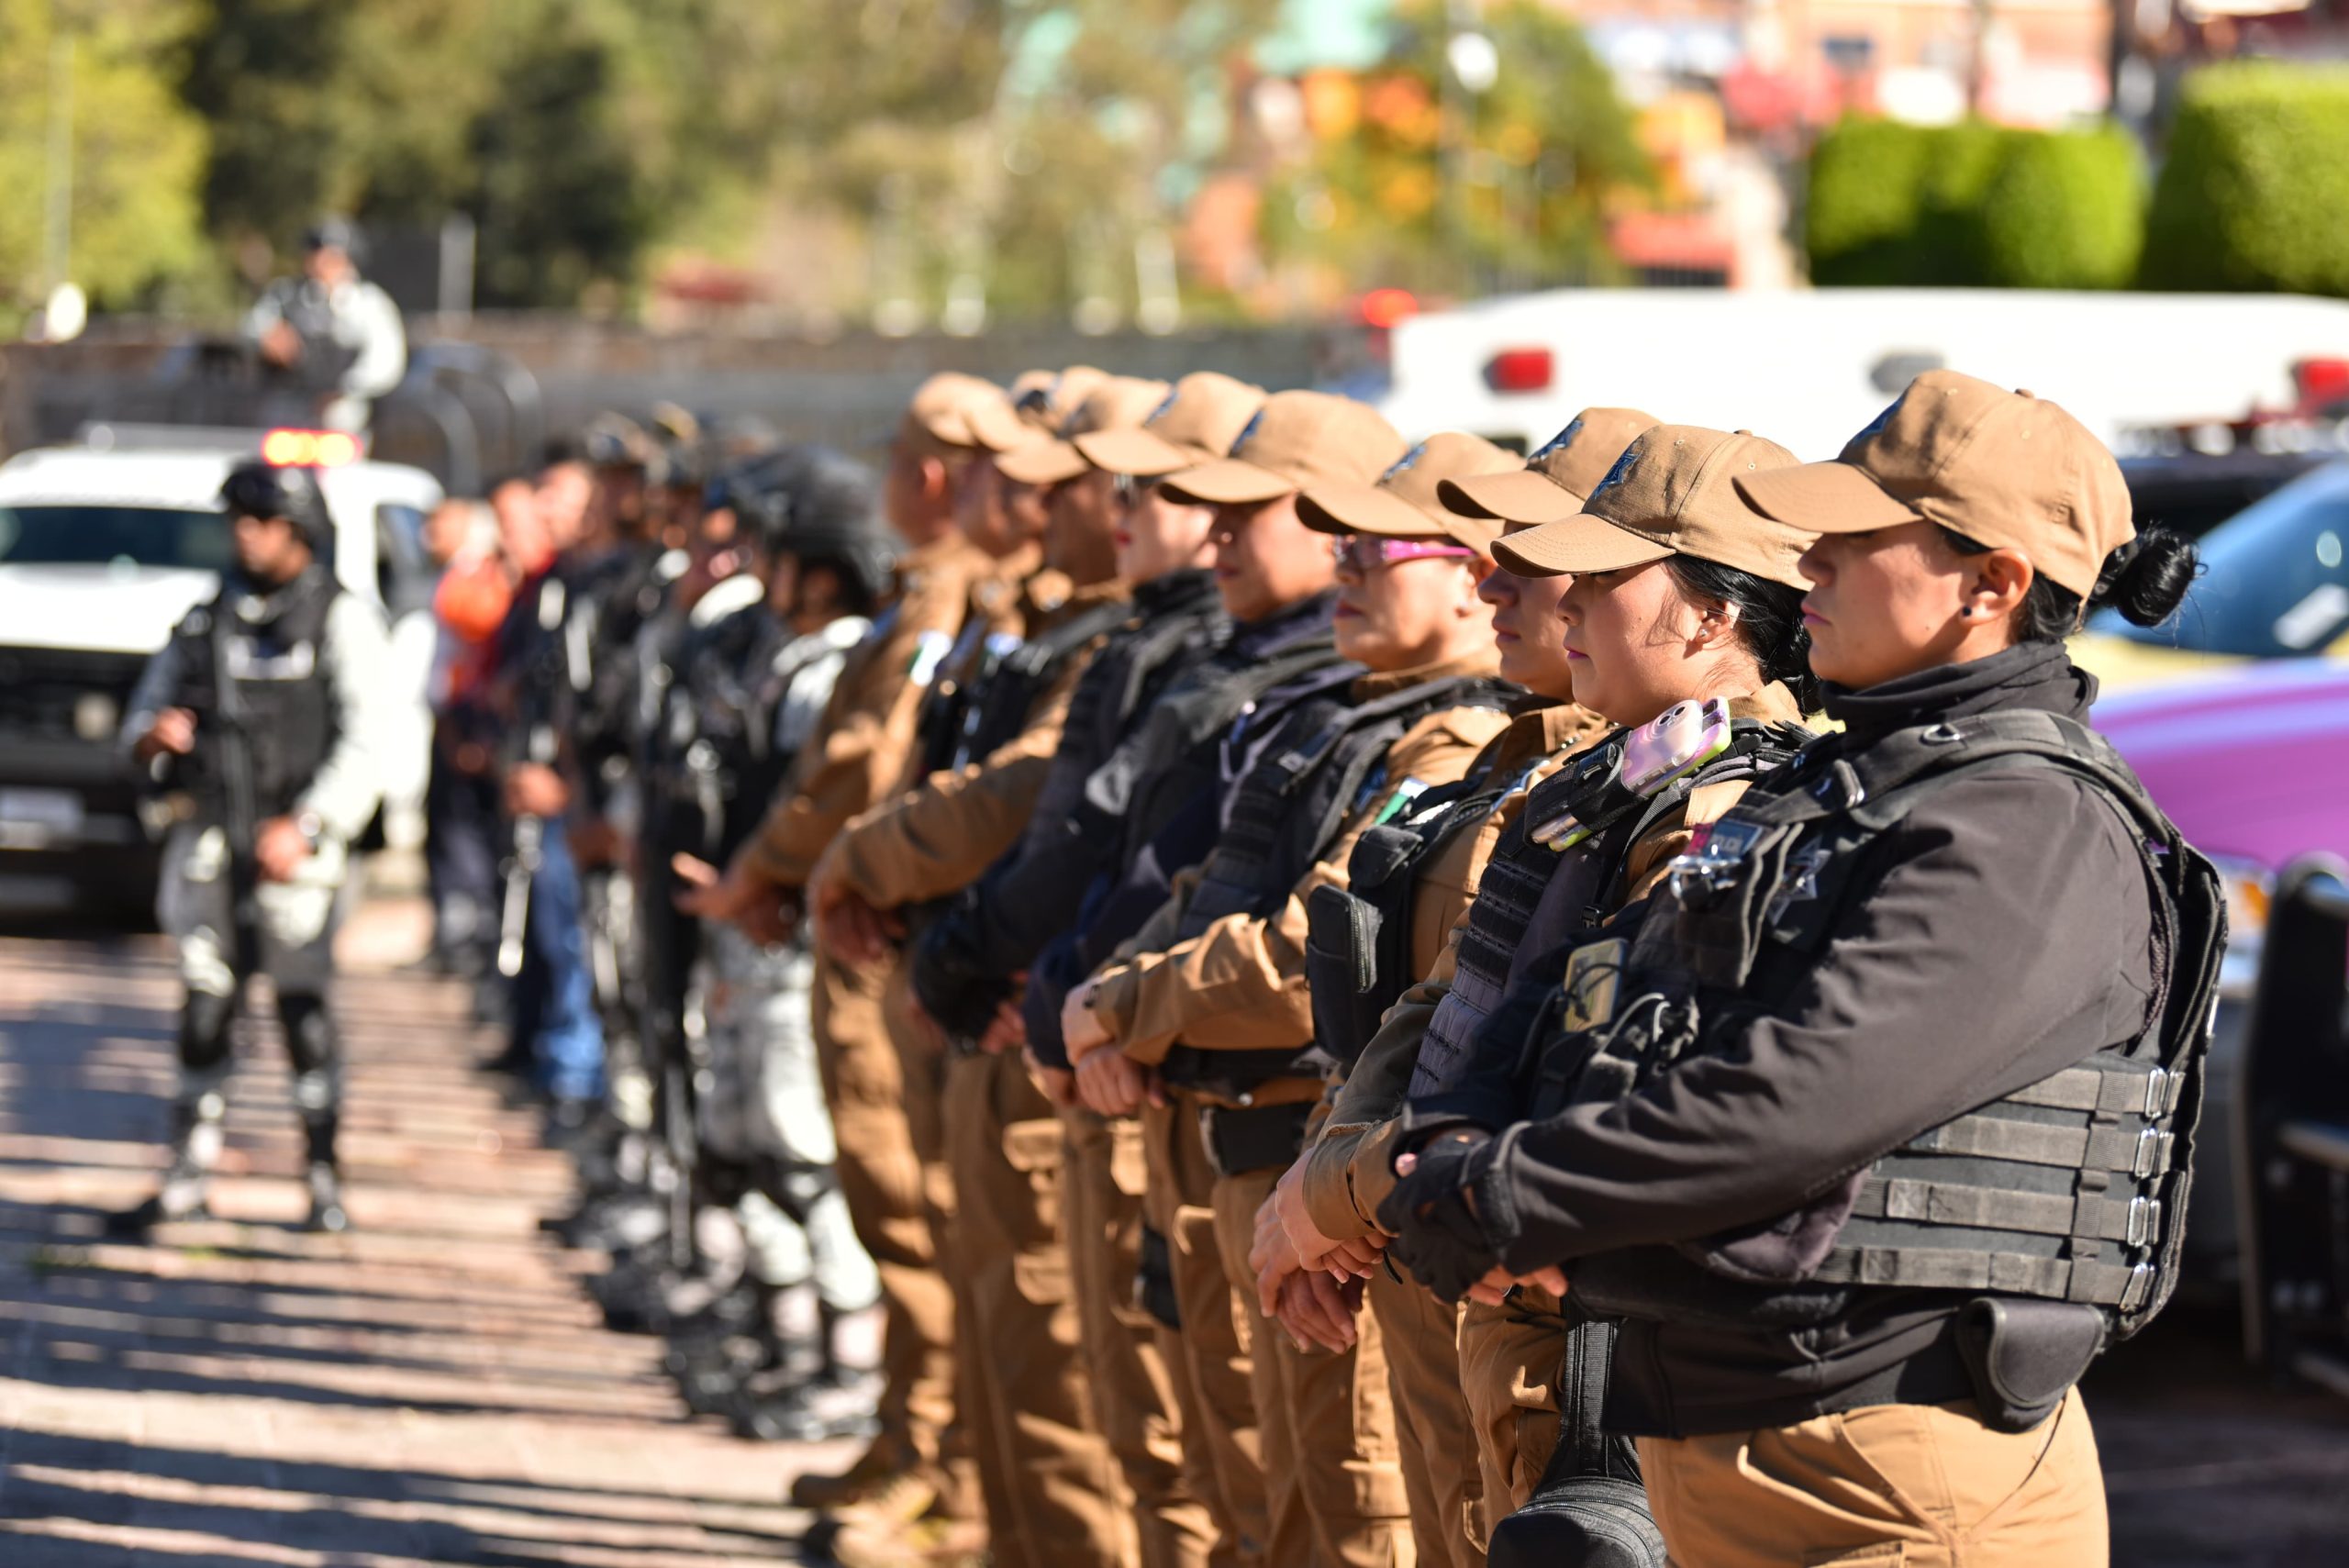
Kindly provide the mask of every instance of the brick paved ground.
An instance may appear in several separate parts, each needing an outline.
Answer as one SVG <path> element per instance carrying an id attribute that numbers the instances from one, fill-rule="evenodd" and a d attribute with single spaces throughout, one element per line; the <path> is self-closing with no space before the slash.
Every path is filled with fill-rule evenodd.
<path id="1" fill-rule="evenodd" d="M 150 1192 L 161 1164 L 176 986 L 160 941 L 0 940 L 0 1563 L 14 1568 L 284 1564 L 293 1568 L 390 1568 L 431 1563 L 685 1568 L 787 1562 L 803 1518 L 777 1502 L 796 1467 L 842 1461 L 840 1450 L 763 1448 L 687 1418 L 659 1372 L 655 1341 L 605 1332 L 579 1288 L 577 1272 L 593 1264 L 542 1240 L 536 1222 L 568 1204 L 568 1168 L 536 1144 L 534 1116 L 473 1065 L 495 1043 L 467 1027 L 456 988 L 403 973 L 354 974 L 340 991 L 352 1056 L 345 1145 L 355 1231 L 339 1239 L 299 1234 L 298 1140 L 276 1042 L 249 1043 L 232 1091 L 228 1153 L 213 1201 L 221 1219 L 169 1232 L 173 1246 L 140 1247 L 104 1240 L 99 1218 Z M 351 934 L 356 958 L 382 960 L 404 946 L 401 906 L 374 906 Z"/>

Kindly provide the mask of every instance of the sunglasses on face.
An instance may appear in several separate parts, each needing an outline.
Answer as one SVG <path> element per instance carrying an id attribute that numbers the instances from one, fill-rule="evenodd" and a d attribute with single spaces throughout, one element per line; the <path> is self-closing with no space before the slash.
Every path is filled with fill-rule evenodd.
<path id="1" fill-rule="evenodd" d="M 1365 573 L 1386 565 L 1418 559 L 1467 559 L 1475 557 L 1477 551 L 1456 544 L 1372 535 L 1337 535 L 1332 541 L 1333 553 L 1340 565 L 1352 565 L 1356 572 Z"/>

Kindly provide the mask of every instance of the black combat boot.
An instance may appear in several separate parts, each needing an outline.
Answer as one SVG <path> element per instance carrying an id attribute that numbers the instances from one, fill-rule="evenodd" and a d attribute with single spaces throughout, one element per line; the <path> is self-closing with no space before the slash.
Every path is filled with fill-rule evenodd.
<path id="1" fill-rule="evenodd" d="M 174 1107 L 173 1157 L 158 1192 L 135 1208 L 108 1217 L 106 1227 L 109 1234 L 126 1239 L 143 1238 L 157 1225 L 210 1218 L 206 1192 L 209 1173 L 222 1147 L 226 1096 L 217 1088 L 181 1100 Z"/>

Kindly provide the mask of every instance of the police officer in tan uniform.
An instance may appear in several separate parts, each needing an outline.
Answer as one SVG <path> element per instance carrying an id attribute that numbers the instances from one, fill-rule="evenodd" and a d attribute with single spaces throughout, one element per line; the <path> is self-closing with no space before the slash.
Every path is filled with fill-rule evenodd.
<path id="1" fill-rule="evenodd" d="M 974 581 L 993 564 L 955 526 L 957 488 L 975 448 L 967 411 L 1004 401 L 1000 388 L 951 373 L 924 383 L 899 425 L 884 482 L 884 511 L 908 548 L 897 567 L 896 598 L 847 659 L 814 740 L 799 752 L 767 818 L 716 887 L 693 902 L 694 913 L 740 921 L 756 936 L 788 924 L 822 852 L 841 829 L 904 776 L 924 695 L 958 633 Z M 800 1507 L 833 1507 L 890 1486 L 902 1511 L 916 1514 L 953 1491 L 943 1459 L 943 1437 L 953 1417 L 952 1293 L 939 1271 L 930 1218 L 941 1196 L 914 1146 L 898 1051 L 884 1016 L 886 973 L 845 967 L 818 953 L 812 1018 L 840 1149 L 838 1172 L 860 1239 L 879 1268 L 886 1318 L 879 1434 L 842 1476 L 802 1475 L 792 1493 Z"/>
<path id="2" fill-rule="evenodd" d="M 1108 1118 L 1078 1103 L 1054 1037 L 1031 1040 L 1019 1003 L 1024 973 L 1082 911 L 1093 877 L 1116 862 L 1115 816 L 1125 805 L 1100 786 L 1160 719 L 1163 697 L 1182 704 L 1188 682 L 1230 651 L 1220 646 L 1229 630 L 1209 567 L 1212 511 L 1163 495 L 1154 480 L 1226 451 L 1266 399 L 1264 391 L 1209 371 L 1184 377 L 1142 426 L 1081 428 L 1065 443 L 1020 453 L 1018 473 L 1062 476 L 1052 493 L 1055 526 L 1095 531 L 1109 518 L 1119 575 L 1133 587 L 1131 616 L 1088 664 L 1032 819 L 1018 844 L 925 933 L 915 957 L 916 981 L 944 1027 L 982 1040 L 982 1048 L 1026 1053 L 1063 1128 L 1060 1179 L 1063 1224 L 1092 1411 L 1131 1496 L 1141 1568 L 1206 1568 L 1218 1538 L 1213 1477 L 1186 1472 L 1180 1433 L 1189 1385 L 1175 1379 L 1161 1346 L 1160 1292 L 1140 1283 L 1160 1255 L 1144 1220 L 1145 1164 L 1141 1127 L 1132 1117 Z"/>
<path id="3" fill-rule="evenodd" d="M 1303 1348 L 1259 1311 L 1250 1254 L 1258 1207 L 1297 1151 L 1320 1078 L 1308 1060 L 1312 1028 L 1302 973 L 1305 901 L 1315 885 L 1338 877 L 1354 837 L 1421 790 L 1451 782 L 1506 722 L 1486 607 L 1475 592 L 1487 562 L 1427 521 L 1419 536 L 1346 535 L 1338 539 L 1339 649 L 1369 667 L 1348 683 L 1342 675 L 1258 747 L 1232 795 L 1218 848 L 1116 962 L 1067 1001 L 1063 1027 L 1088 1104 L 1112 1111 L 1141 1086 L 1145 1068 L 1205 1133 L 1216 1247 L 1178 1256 L 1175 1268 L 1219 1283 L 1225 1316 L 1247 1324 L 1254 1442 L 1270 1504 L 1265 1562 L 1378 1563 L 1410 1560 L 1411 1547 L 1381 1338 L 1330 1290 L 1331 1311 L 1345 1321 L 1335 1354 Z M 1236 457 L 1175 476 L 1174 491 L 1219 505 L 1219 528 L 1248 550 L 1306 526 L 1297 514 L 1298 493 L 1310 483 L 1369 484 L 1378 473 L 1430 463 L 1491 468 L 1508 460 L 1483 443 L 1409 450 L 1366 409 L 1275 401 Z M 1188 1302 L 1212 1294 L 1197 1283 L 1185 1290 L 1186 1338 L 1195 1330 Z"/>
<path id="4" fill-rule="evenodd" d="M 1016 1053 L 982 1051 L 975 1039 L 954 1039 L 943 1066 L 941 1135 L 955 1196 L 954 1281 L 957 1285 L 959 1388 L 986 1509 L 995 1562 L 1103 1568 L 1132 1558 L 1131 1500 L 1089 1415 L 1076 1351 L 1079 1324 L 1059 1226 L 1061 1126 Z M 1106 507 L 1084 511 L 1057 492 L 1085 467 L 1063 438 L 1010 445 L 990 460 L 1003 481 L 1049 497 L 1045 568 L 1022 594 L 1021 647 L 995 652 L 992 668 L 969 672 L 957 755 L 911 790 L 851 823 L 818 866 L 814 900 L 825 945 L 844 963 L 887 963 L 885 939 L 901 932 L 918 907 L 972 884 L 1023 829 L 1043 785 L 1085 660 L 1126 614 Z M 1163 384 L 1111 376 L 1099 382 L 1063 425 L 1063 435 L 1139 425 L 1166 396 Z M 923 1520 L 896 1527 L 900 1545 L 936 1549 L 976 1544 L 949 1521 Z M 890 1527 L 881 1520 L 836 1540 L 834 1555 L 852 1562 Z M 930 1052 L 949 1043 L 917 1018 Z"/>

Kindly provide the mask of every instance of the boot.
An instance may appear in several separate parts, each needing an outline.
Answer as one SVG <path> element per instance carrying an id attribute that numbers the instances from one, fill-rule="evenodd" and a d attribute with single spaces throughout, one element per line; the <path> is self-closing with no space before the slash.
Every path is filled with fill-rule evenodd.
<path id="1" fill-rule="evenodd" d="M 209 1172 L 217 1158 L 223 1140 L 222 1124 L 225 1115 L 225 1097 L 217 1088 L 181 1100 L 174 1107 L 173 1159 L 157 1193 L 137 1207 L 107 1218 L 107 1233 L 128 1239 L 143 1239 L 156 1225 L 209 1218 L 206 1190 Z"/>
<path id="2" fill-rule="evenodd" d="M 302 1229 L 312 1233 L 340 1234 L 348 1231 L 351 1223 L 342 1203 L 339 1173 L 331 1162 L 313 1162 L 308 1168 L 308 1184 L 311 1202 L 309 1213 Z"/>

